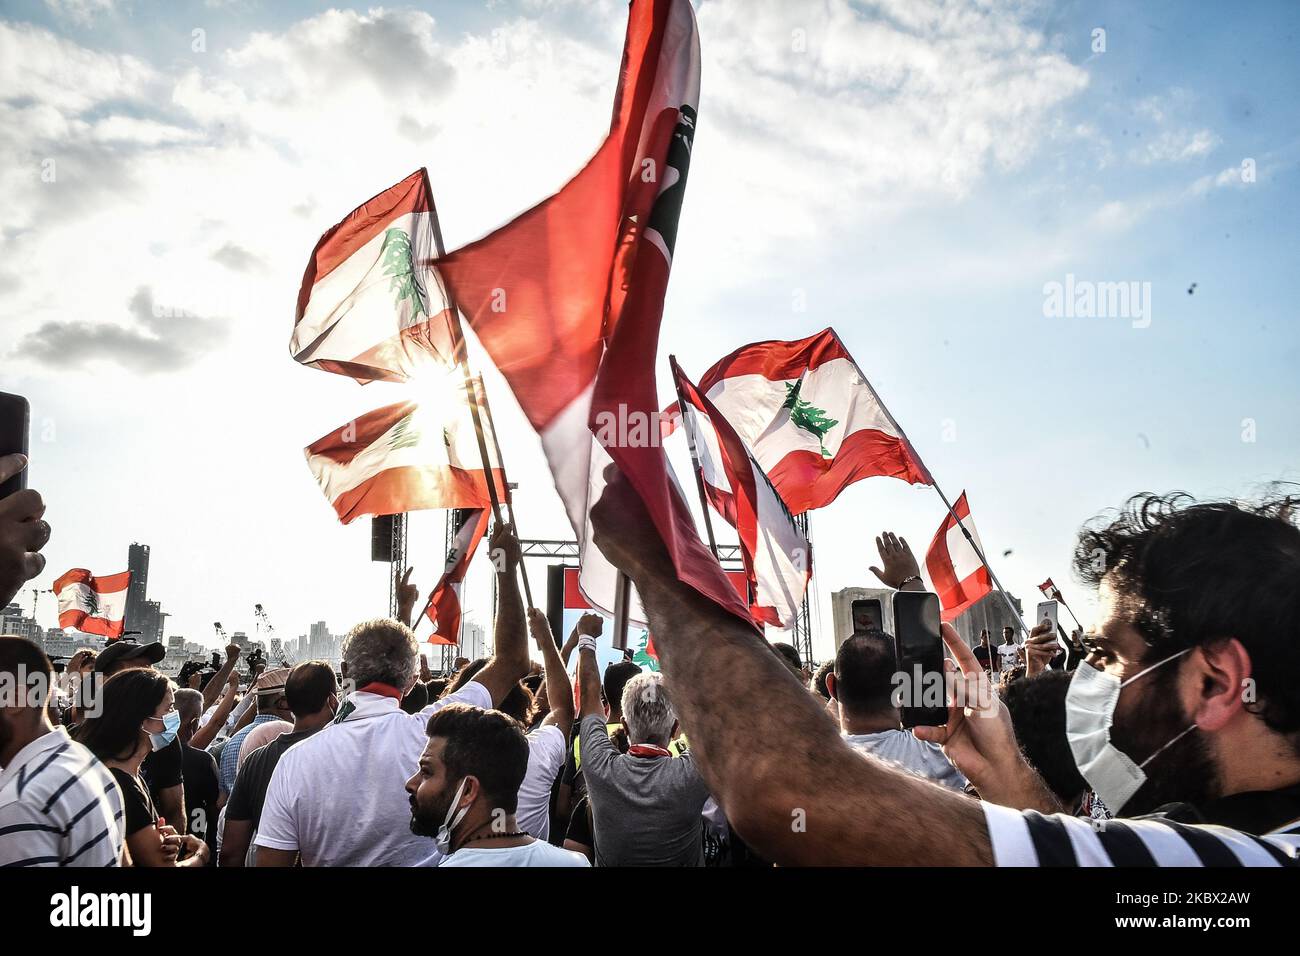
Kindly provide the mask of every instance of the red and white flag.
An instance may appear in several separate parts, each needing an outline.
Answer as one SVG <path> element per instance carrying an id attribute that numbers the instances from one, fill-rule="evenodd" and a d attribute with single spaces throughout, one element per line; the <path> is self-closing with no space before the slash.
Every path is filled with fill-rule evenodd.
<path id="1" fill-rule="evenodd" d="M 933 482 L 909 443 L 894 425 L 833 329 L 828 329 L 798 341 L 766 341 L 746 345 L 720 360 L 702 376 L 698 385 L 743 439 L 794 515 L 829 505 L 848 484 L 872 476 L 896 477 L 919 485 Z"/>
<path id="2" fill-rule="evenodd" d="M 943 621 L 951 621 L 977 601 L 993 590 L 989 572 L 963 533 L 961 527 L 950 512 L 945 518 L 927 550 L 925 564 L 932 590 L 939 596 Z M 953 510 L 970 533 L 981 554 L 984 549 L 972 520 L 964 490 L 953 506 Z"/>
<path id="3" fill-rule="evenodd" d="M 1060 590 L 1054 584 L 1050 577 L 1046 581 L 1038 586 L 1040 591 L 1046 599 L 1051 600 L 1063 601 Z"/>
<path id="4" fill-rule="evenodd" d="M 90 634 L 102 635 L 111 640 L 119 639 L 123 633 L 127 594 L 131 576 L 130 571 L 96 578 L 87 569 L 70 569 L 54 582 L 53 588 L 58 602 L 60 628 L 72 628 Z"/>
<path id="5" fill-rule="evenodd" d="M 452 546 L 447 556 L 444 572 L 432 593 L 425 614 L 434 625 L 434 632 L 427 638 L 428 643 L 454 645 L 459 644 L 462 614 L 461 591 L 467 570 L 487 526 L 489 513 L 487 509 L 464 509 L 455 513 L 459 524 L 453 536 Z"/>
<path id="6" fill-rule="evenodd" d="M 682 398 L 681 411 L 693 457 L 712 505 L 737 531 L 753 600 L 750 609 L 754 622 L 784 629 L 793 626 L 812 572 L 811 546 L 770 482 L 733 427 L 688 379 L 675 361 L 670 364 Z"/>
<path id="7" fill-rule="evenodd" d="M 365 515 L 385 515 L 429 509 L 486 507 L 491 499 L 463 384 L 453 392 L 453 400 L 422 407 L 410 401 L 376 409 L 317 440 L 305 450 L 309 467 L 344 525 Z M 488 450 L 498 490 L 505 487 L 503 471 L 492 449 Z M 480 414 L 487 414 L 481 403 Z"/>
<path id="8" fill-rule="evenodd" d="M 611 565 L 592 546 L 588 514 L 604 487 L 603 470 L 612 460 L 640 495 L 675 564 L 679 578 L 746 621 L 749 612 L 698 535 L 660 445 L 655 370 L 659 328 L 687 174 L 699 98 L 700 55 L 694 15 L 688 0 L 632 0 L 611 130 L 593 158 L 562 189 L 491 234 L 440 259 L 436 267 L 538 434 L 581 550 L 581 588 L 593 607 L 612 613 L 617 578 Z M 644 620 L 634 601 L 630 619 Z"/>
<path id="9" fill-rule="evenodd" d="M 300 288 L 290 349 L 295 361 L 364 382 L 379 380 L 404 381 L 424 364 L 434 360 L 453 362 L 448 306 L 436 272 L 427 264 L 435 249 L 436 213 L 426 170 L 419 170 L 360 206 L 322 236 L 312 253 Z"/>

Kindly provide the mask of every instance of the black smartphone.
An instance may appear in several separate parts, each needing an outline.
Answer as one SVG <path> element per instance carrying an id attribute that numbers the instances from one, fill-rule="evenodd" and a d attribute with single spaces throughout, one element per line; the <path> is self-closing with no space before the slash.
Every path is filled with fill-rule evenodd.
<path id="1" fill-rule="evenodd" d="M 940 627 L 940 605 L 936 593 L 916 591 L 899 591 L 894 593 L 892 603 L 895 634 L 895 651 L 898 670 L 902 676 L 900 707 L 901 722 L 904 727 L 944 725 L 947 721 L 946 686 L 943 665 L 944 653 Z"/>
<path id="2" fill-rule="evenodd" d="M 852 632 L 854 636 L 874 631 L 884 631 L 883 614 L 883 609 L 880 601 L 876 599 L 861 599 L 852 602 Z"/>
<path id="3" fill-rule="evenodd" d="M 28 400 L 21 396 L 0 392 L 0 457 L 18 453 L 27 455 L 29 451 L 29 434 L 30 410 Z M 0 485 L 0 500 L 26 488 L 26 469 Z"/>

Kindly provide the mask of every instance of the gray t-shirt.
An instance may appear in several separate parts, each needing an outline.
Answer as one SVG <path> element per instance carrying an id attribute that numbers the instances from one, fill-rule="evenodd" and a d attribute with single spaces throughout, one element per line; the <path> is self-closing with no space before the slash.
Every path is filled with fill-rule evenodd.
<path id="1" fill-rule="evenodd" d="M 938 745 L 918 739 L 907 730 L 893 729 L 875 733 L 856 735 L 845 735 L 845 740 L 855 748 L 892 763 L 912 773 L 956 790 L 964 790 L 969 782 L 947 758 Z"/>
<path id="2" fill-rule="evenodd" d="M 597 866 L 704 866 L 701 815 L 709 794 L 689 753 L 679 757 L 642 757 L 620 754 L 609 736 L 603 718 L 590 715 L 582 719 L 580 726 L 582 765 L 592 811 Z"/>

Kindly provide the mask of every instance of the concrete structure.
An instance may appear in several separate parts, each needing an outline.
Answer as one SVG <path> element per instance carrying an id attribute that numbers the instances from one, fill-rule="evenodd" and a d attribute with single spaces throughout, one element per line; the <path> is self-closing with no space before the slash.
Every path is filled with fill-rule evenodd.
<path id="1" fill-rule="evenodd" d="M 1001 643 L 1001 628 L 1006 625 L 1017 629 L 1017 643 L 1023 642 L 1023 637 L 1001 594 L 995 590 L 977 602 L 951 622 L 960 635 L 970 647 L 978 643 L 980 631 L 985 628 L 989 630 L 993 644 Z M 836 651 L 845 639 L 852 634 L 852 603 L 857 600 L 874 599 L 881 602 L 884 631 L 893 634 L 892 601 L 893 590 L 884 588 L 861 588 L 849 587 L 832 594 L 832 603 L 834 646 Z M 1012 596 L 1011 601 L 1020 612 L 1021 606 L 1020 600 Z"/>

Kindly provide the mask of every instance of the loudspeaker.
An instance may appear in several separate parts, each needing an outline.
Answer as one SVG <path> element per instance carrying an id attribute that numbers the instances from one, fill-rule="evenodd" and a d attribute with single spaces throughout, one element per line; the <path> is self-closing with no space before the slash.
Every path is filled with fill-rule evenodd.
<path id="1" fill-rule="evenodd" d="M 394 515 L 374 516 L 372 520 L 371 549 L 371 561 L 389 563 L 392 559 L 392 552 L 394 521 Z"/>

